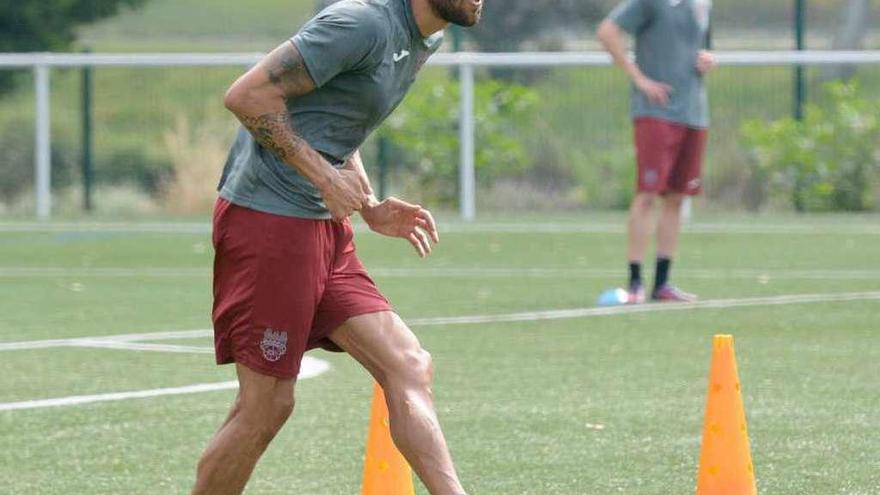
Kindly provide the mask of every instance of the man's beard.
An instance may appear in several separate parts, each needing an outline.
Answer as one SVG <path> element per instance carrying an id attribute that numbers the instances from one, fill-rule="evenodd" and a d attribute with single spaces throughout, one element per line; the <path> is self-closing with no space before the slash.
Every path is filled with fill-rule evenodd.
<path id="1" fill-rule="evenodd" d="M 480 17 L 478 13 L 473 13 L 467 10 L 463 5 L 466 0 L 429 0 L 429 4 L 436 15 L 448 22 L 465 27 L 470 27 L 474 25 L 478 22 Z"/>

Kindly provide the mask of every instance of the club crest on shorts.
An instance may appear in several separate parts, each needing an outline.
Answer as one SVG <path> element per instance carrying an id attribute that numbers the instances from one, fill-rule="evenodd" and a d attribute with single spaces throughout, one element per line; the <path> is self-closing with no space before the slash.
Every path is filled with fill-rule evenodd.
<path id="1" fill-rule="evenodd" d="M 287 332 L 277 331 L 270 329 L 266 329 L 262 340 L 260 346 L 263 356 L 267 361 L 276 362 L 286 353 L 288 337 Z"/>

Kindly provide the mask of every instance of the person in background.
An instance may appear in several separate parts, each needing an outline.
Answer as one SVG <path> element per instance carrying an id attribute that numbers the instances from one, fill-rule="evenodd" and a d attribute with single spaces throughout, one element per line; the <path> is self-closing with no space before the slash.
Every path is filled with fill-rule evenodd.
<path id="1" fill-rule="evenodd" d="M 703 159 L 707 140 L 708 104 L 704 78 L 715 66 L 715 59 L 708 50 L 711 0 L 626 0 L 615 8 L 599 26 L 598 38 L 618 66 L 624 70 L 632 82 L 631 113 L 633 119 L 637 162 L 637 191 L 631 205 L 628 224 L 628 241 L 629 279 L 627 304 L 645 303 L 646 297 L 642 276 L 643 262 L 654 225 L 652 216 L 655 204 L 660 200 L 660 213 L 656 225 L 656 272 L 650 296 L 653 301 L 695 302 L 698 296 L 681 291 L 670 282 L 671 265 L 676 254 L 681 226 L 681 208 L 685 197 L 701 194 Z M 624 32 L 635 38 L 635 60 L 630 59 L 626 49 Z"/>

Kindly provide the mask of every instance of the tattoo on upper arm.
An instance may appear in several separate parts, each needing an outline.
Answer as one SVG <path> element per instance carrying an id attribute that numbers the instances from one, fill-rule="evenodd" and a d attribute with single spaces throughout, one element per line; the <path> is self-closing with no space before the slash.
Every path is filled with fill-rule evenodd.
<path id="1" fill-rule="evenodd" d="M 294 132 L 290 115 L 286 112 L 264 114 L 258 117 L 239 116 L 240 120 L 262 146 L 271 151 L 280 159 L 288 161 L 301 152 L 306 145 L 305 141 Z"/>
<path id="2" fill-rule="evenodd" d="M 292 118 L 288 111 L 281 109 L 256 116 L 249 115 L 245 112 L 235 114 L 262 147 L 270 151 L 283 161 L 292 164 L 294 158 L 304 152 L 308 153 L 310 148 L 307 142 L 297 134 L 293 125 Z M 274 50 L 260 62 L 256 70 L 263 70 L 270 84 L 279 90 L 285 99 L 294 98 L 312 92 L 316 86 L 308 72 L 302 57 L 293 42 L 287 42 Z"/>
<path id="3" fill-rule="evenodd" d="M 275 154 L 281 160 L 289 162 L 309 146 L 295 131 L 290 114 L 286 111 L 279 111 L 258 116 L 238 115 L 240 121 L 250 132 L 258 143 Z M 304 95 L 315 89 L 315 84 L 308 72 L 302 57 L 293 43 L 289 41 L 272 51 L 260 64 L 271 84 L 280 90 L 286 99 Z"/>
<path id="4" fill-rule="evenodd" d="M 292 41 L 288 41 L 271 52 L 266 58 L 263 63 L 265 69 L 270 82 L 284 93 L 288 97 L 302 96 L 314 90 L 316 85 L 309 74 L 302 56 Z"/>

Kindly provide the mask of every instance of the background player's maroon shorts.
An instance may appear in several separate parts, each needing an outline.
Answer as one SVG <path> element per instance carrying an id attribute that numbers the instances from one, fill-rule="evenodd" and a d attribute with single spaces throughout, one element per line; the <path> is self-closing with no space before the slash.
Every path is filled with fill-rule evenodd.
<path id="1" fill-rule="evenodd" d="M 351 224 L 347 221 L 311 220 L 263 213 L 235 205 L 221 198 L 215 205 L 213 239 L 215 251 L 214 274 L 214 305 L 213 314 L 217 364 L 238 362 L 260 373 L 284 379 L 296 378 L 304 351 L 317 347 L 339 350 L 327 337 L 347 320 L 358 315 L 391 310 L 389 303 L 379 291 L 356 255 Z"/>
<path id="2" fill-rule="evenodd" d="M 664 194 L 669 193 L 677 193 L 689 195 L 698 195 L 702 190 L 702 166 L 707 137 L 707 130 L 702 128 L 694 128 L 681 124 L 657 118 L 644 117 L 635 119 L 634 125 L 636 154 L 638 167 L 637 188 L 638 192 L 644 192 Z"/>

